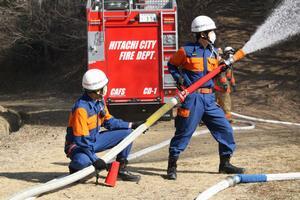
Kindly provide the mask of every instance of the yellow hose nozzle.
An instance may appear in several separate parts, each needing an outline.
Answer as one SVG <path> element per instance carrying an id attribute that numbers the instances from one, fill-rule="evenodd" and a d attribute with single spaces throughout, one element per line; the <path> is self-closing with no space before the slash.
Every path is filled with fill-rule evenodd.
<path id="1" fill-rule="evenodd" d="M 244 49 L 239 49 L 234 55 L 233 57 L 234 61 L 235 62 L 243 58 L 244 56 L 245 58 L 246 53 L 242 50 Z"/>

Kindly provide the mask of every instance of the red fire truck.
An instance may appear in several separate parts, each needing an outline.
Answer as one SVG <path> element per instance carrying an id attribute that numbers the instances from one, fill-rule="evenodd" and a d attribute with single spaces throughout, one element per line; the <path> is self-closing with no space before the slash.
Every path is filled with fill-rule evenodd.
<path id="1" fill-rule="evenodd" d="M 109 78 L 108 91 L 106 99 L 107 104 L 113 114 L 122 108 L 122 112 L 127 114 L 135 111 L 149 113 L 149 114 L 168 101 L 176 92 L 175 82 L 172 77 L 168 72 L 167 63 L 171 55 L 177 50 L 178 46 L 177 15 L 177 6 L 175 0 L 88 0 L 87 5 L 88 58 L 88 68 L 98 68 L 104 71 Z"/>

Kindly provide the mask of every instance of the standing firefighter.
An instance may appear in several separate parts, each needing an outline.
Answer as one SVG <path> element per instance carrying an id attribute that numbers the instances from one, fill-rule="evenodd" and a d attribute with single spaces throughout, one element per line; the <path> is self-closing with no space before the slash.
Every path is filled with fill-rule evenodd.
<path id="1" fill-rule="evenodd" d="M 233 69 L 229 67 L 226 71 L 222 72 L 219 75 L 218 74 L 214 80 L 214 86 L 217 102 L 220 105 L 224 112 L 226 117 L 230 123 L 232 122 L 231 109 L 232 104 L 231 103 L 231 98 L 230 93 L 235 90 L 236 85 L 235 83 L 235 79 L 233 73 Z M 226 60 L 231 57 L 232 57 L 235 52 L 235 50 L 231 47 L 226 47 L 224 50 L 223 58 Z"/>
<path id="2" fill-rule="evenodd" d="M 69 169 L 71 174 L 93 164 L 96 170 L 108 169 L 106 163 L 95 154 L 115 146 L 131 133 L 132 129 L 136 128 L 143 122 L 126 122 L 120 119 L 114 118 L 109 112 L 104 101 L 104 97 L 107 91 L 108 78 L 106 76 L 100 69 L 89 69 L 84 75 L 82 81 L 82 85 L 84 89 L 84 93 L 75 103 L 72 108 L 72 111 L 69 118 L 69 124 L 67 128 L 65 147 L 65 152 L 70 159 Z M 122 180 L 129 181 L 136 181 L 140 178 L 127 170 L 126 166 L 128 162 L 127 158 L 133 145 L 131 144 L 118 154 L 116 160 L 120 162 L 120 167 L 118 175 Z M 105 127 L 108 130 L 100 130 L 101 126 Z"/>
<path id="3" fill-rule="evenodd" d="M 243 173 L 245 169 L 233 166 L 230 162 L 230 158 L 236 147 L 233 135 L 233 130 L 230 124 L 226 119 L 223 110 L 216 105 L 215 98 L 213 91 L 213 81 L 210 80 L 200 88 L 198 88 L 195 92 L 188 95 L 185 100 L 178 109 L 175 124 L 176 129 L 175 134 L 170 143 L 169 152 L 169 156 L 167 172 L 167 178 L 173 180 L 177 178 L 176 170 L 177 166 L 177 161 L 181 152 L 183 152 L 187 146 L 193 134 L 201 120 L 205 123 L 213 136 L 219 144 L 219 153 L 220 159 L 219 172 L 228 174 L 237 173 Z M 192 21 L 191 30 L 196 35 L 196 43 L 189 43 L 179 49 L 173 56 L 168 63 L 168 67 L 170 72 L 177 83 L 178 88 L 182 88 L 187 87 L 201 78 L 209 72 L 218 67 L 217 53 L 215 48 L 213 47 L 216 37 L 214 30 L 216 27 L 214 22 L 210 17 L 204 16 L 198 16 Z"/>

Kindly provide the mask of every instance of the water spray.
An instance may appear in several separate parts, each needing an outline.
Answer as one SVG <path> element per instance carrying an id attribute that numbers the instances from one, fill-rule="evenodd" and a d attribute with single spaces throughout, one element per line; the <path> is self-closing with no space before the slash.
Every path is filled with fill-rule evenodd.
<path id="1" fill-rule="evenodd" d="M 233 57 L 225 61 L 225 65 L 230 65 L 246 56 L 246 55 L 254 52 L 271 46 L 288 39 L 300 33 L 300 0 L 283 0 L 280 4 L 257 30 L 246 43 L 243 48 L 239 50 L 235 53 Z"/>
<path id="2" fill-rule="evenodd" d="M 272 14 L 268 17 L 262 25 L 258 27 L 257 31 L 253 34 L 249 40 L 242 49 L 247 54 L 266 48 L 288 39 L 300 33 L 300 0 L 283 0 L 277 8 L 273 10 Z"/>

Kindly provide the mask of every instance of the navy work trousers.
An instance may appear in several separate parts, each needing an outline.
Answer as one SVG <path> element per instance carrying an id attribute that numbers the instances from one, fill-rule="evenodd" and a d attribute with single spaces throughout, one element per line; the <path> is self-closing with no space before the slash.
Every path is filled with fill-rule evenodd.
<path id="1" fill-rule="evenodd" d="M 119 129 L 121 130 L 105 131 L 104 131 L 99 134 L 97 134 L 95 143 L 94 144 L 94 153 L 101 152 L 112 148 L 122 141 L 122 140 L 132 132 L 132 129 Z M 92 164 L 92 161 L 89 156 L 85 153 L 81 151 L 77 151 L 75 150 L 70 157 L 71 160 L 70 167 L 77 170 L 80 170 Z M 132 143 L 129 145 L 116 156 L 119 158 L 127 158 L 131 150 L 132 144 Z"/>
<path id="2" fill-rule="evenodd" d="M 177 115 L 175 119 L 175 125 L 176 129 L 175 134 L 170 143 L 169 151 L 169 155 L 173 157 L 178 157 L 180 153 L 184 151 L 188 144 L 194 132 L 201 121 L 202 120 L 210 131 L 215 140 L 219 143 L 219 156 L 227 155 L 231 155 L 234 151 L 236 146 L 233 135 L 233 130 L 230 124 L 226 118 L 224 113 L 222 109 L 216 104 L 215 99 L 215 93 L 209 94 L 193 93 L 188 96 L 182 104 Z"/>

